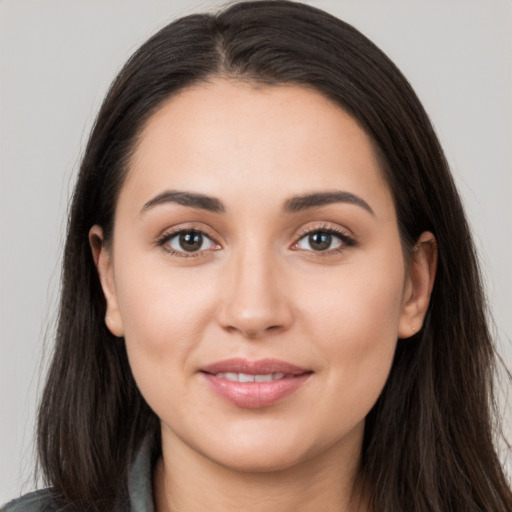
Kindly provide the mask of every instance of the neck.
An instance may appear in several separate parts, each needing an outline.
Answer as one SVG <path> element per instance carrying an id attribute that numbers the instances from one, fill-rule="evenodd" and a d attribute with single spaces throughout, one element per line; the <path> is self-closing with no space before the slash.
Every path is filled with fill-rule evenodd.
<path id="1" fill-rule="evenodd" d="M 191 510 L 198 512 L 229 512 L 249 509 L 253 512 L 276 510 L 283 512 L 316 512 L 320 510 L 328 512 L 362 512 L 366 510 L 361 495 L 355 491 L 360 459 L 362 432 L 354 432 L 360 442 L 341 443 L 322 453 L 280 470 L 259 472 L 239 471 L 219 464 L 199 454 L 184 444 L 166 443 L 165 435 L 162 443 L 163 457 L 159 460 L 155 469 L 154 482 L 156 512 L 179 512 Z"/>

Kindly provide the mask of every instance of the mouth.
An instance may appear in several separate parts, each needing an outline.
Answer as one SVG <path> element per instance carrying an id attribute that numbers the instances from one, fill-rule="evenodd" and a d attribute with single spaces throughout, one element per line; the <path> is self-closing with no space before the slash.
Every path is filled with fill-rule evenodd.
<path id="1" fill-rule="evenodd" d="M 283 361 L 272 359 L 266 359 L 258 361 L 249 361 L 241 359 L 231 359 L 214 363 L 201 368 L 200 372 L 213 391 L 224 399 L 237 407 L 246 408 L 257 408 L 268 407 L 276 403 L 300 389 L 313 373 L 312 371 Z"/>
<path id="2" fill-rule="evenodd" d="M 225 373 L 219 373 L 213 374 L 215 377 L 225 379 L 229 381 L 236 382 L 271 382 L 275 380 L 280 380 L 285 378 L 289 378 L 293 377 L 293 375 L 281 373 L 259 374 L 254 375 L 245 373 L 235 373 L 227 372 Z"/>

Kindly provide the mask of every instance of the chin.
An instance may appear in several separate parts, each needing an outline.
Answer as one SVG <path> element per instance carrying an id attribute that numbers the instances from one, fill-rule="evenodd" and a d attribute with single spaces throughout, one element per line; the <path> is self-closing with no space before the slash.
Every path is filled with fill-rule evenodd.
<path id="1" fill-rule="evenodd" d="M 241 473 L 271 473 L 285 471 L 298 466 L 310 457 L 299 455 L 296 450 L 280 451 L 264 449 L 259 448 L 252 451 L 247 449 L 234 454 L 220 454 L 212 461 L 227 469 Z"/>
<path id="2" fill-rule="evenodd" d="M 293 468 L 298 468 L 303 463 L 311 461 L 329 449 L 330 442 L 325 438 L 320 442 L 313 440 L 309 443 L 307 435 L 298 435 L 288 431 L 286 437 L 281 430 L 278 435 L 271 436 L 263 434 L 250 436 L 242 436 L 238 439 L 231 437 L 230 442 L 225 444 L 222 449 L 218 449 L 222 443 L 216 443 L 214 448 L 210 446 L 202 453 L 215 463 L 225 468 L 242 473 L 269 473 L 289 470 Z"/>

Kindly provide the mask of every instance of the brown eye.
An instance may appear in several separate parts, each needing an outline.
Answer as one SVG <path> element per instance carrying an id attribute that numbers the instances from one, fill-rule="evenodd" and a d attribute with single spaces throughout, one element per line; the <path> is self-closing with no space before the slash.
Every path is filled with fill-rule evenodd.
<path id="1" fill-rule="evenodd" d="M 340 233 L 327 231 L 328 230 L 316 230 L 318 231 L 313 231 L 301 237 L 294 247 L 299 250 L 319 252 L 326 252 L 341 248 L 344 246 L 349 246 L 353 243 L 351 239 L 345 235 Z"/>
<path id="2" fill-rule="evenodd" d="M 322 251 L 327 250 L 331 248 L 332 240 L 333 236 L 329 233 L 321 232 L 316 232 L 308 235 L 308 239 L 309 245 L 312 250 L 318 251 Z"/>
<path id="3" fill-rule="evenodd" d="M 181 249 L 187 252 L 194 252 L 201 249 L 203 242 L 203 234 L 196 232 L 184 232 L 179 235 L 178 239 L 178 243 Z"/>
<path id="4" fill-rule="evenodd" d="M 216 248 L 217 246 L 214 241 L 202 232 L 195 230 L 184 230 L 177 232 L 165 237 L 160 245 L 167 246 L 169 251 L 178 255 L 184 255 L 198 253 Z"/>

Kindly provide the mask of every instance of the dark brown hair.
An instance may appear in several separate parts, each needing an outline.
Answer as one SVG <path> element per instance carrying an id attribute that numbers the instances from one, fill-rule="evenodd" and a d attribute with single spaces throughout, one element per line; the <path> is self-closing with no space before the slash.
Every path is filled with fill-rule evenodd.
<path id="1" fill-rule="evenodd" d="M 215 15 L 191 15 L 171 23 L 151 38 L 132 56 L 113 83 L 102 106 L 86 148 L 72 202 L 63 262 L 62 294 L 55 350 L 40 408 L 38 430 L 40 465 L 48 483 L 65 503 L 78 505 L 85 510 L 113 510 L 125 494 L 126 472 L 134 452 L 146 435 L 158 439 L 160 422 L 141 397 L 131 373 L 122 339 L 114 338 L 104 325 L 105 303 L 88 242 L 88 231 L 95 224 L 102 225 L 106 239 L 111 235 L 115 205 L 137 138 L 149 117 L 173 94 L 188 86 L 220 76 L 267 84 L 294 84 L 317 89 L 352 115 L 372 138 L 382 157 L 383 171 L 393 193 L 404 251 L 410 251 L 421 232 L 430 231 L 436 236 L 439 258 L 437 275 L 429 310 L 422 330 L 410 340 L 399 341 L 392 369 L 383 393 L 367 417 L 360 480 L 370 498 L 372 510 L 382 512 L 413 511 L 512 511 L 512 495 L 493 446 L 492 387 L 495 354 L 486 323 L 483 294 L 476 258 L 465 216 L 444 156 L 427 115 L 405 78 L 383 52 L 353 27 L 314 7 L 287 1 L 238 2 Z"/>

